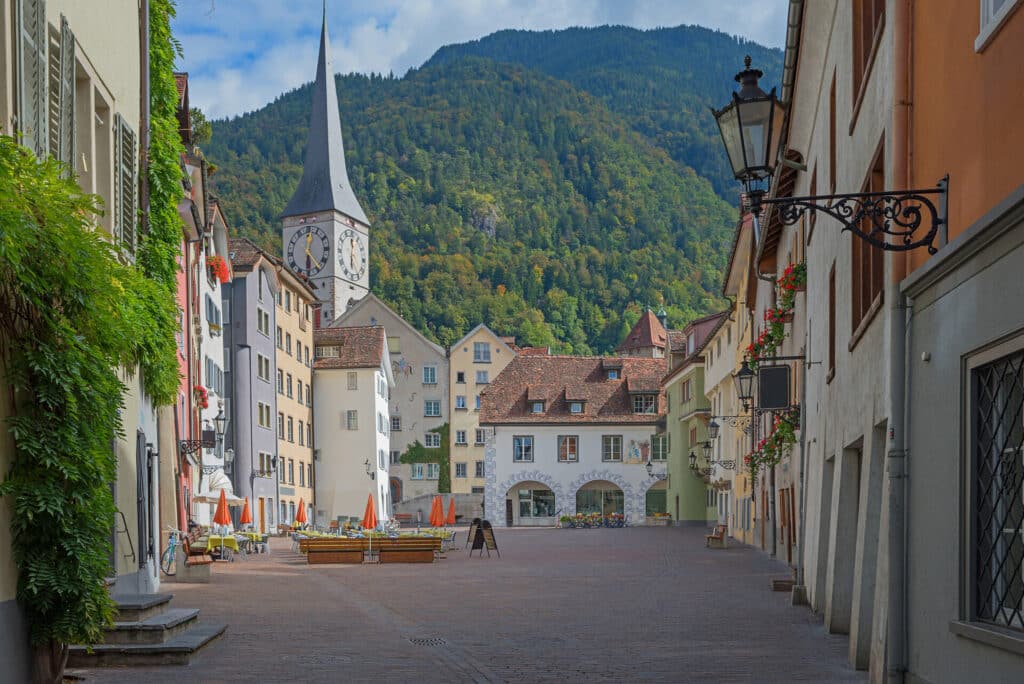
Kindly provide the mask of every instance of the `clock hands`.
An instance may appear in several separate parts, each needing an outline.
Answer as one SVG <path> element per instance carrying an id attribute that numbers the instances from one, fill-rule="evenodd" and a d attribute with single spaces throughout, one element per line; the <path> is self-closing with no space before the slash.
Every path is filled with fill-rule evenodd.
<path id="1" fill-rule="evenodd" d="M 318 270 L 322 269 L 322 265 L 313 257 L 311 253 L 310 248 L 313 238 L 313 233 L 309 232 L 307 235 L 305 251 L 308 261 L 315 265 Z"/>

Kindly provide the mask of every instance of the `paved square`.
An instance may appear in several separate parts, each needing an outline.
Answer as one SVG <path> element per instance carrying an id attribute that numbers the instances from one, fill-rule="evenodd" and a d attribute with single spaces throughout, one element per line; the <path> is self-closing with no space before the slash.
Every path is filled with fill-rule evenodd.
<path id="1" fill-rule="evenodd" d="M 432 565 L 307 566 L 286 540 L 275 540 L 271 555 L 215 565 L 210 585 L 163 585 L 174 597 L 173 606 L 202 608 L 201 620 L 229 623 L 227 632 L 185 667 L 78 671 L 90 681 L 131 682 L 313 681 L 438 682 L 523 682 L 862 681 L 867 678 L 846 665 L 846 637 L 829 635 L 806 607 L 790 607 L 788 594 L 770 592 L 769 578 L 789 576 L 784 565 L 751 548 L 705 549 L 702 528 L 629 528 L 588 530 L 495 530 L 502 557 L 471 557 L 463 548 Z"/>

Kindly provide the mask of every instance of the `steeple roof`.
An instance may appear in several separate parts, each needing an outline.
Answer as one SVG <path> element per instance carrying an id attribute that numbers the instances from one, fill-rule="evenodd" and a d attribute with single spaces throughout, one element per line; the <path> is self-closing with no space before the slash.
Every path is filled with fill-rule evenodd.
<path id="1" fill-rule="evenodd" d="M 652 311 L 648 308 L 637 322 L 616 351 L 622 352 L 650 348 L 658 348 L 663 350 L 667 347 L 668 336 L 666 330 Z"/>
<path id="2" fill-rule="evenodd" d="M 336 89 L 330 54 L 330 49 L 325 12 L 320 43 L 319 56 L 313 94 L 309 133 L 301 181 L 281 217 L 292 216 L 330 210 L 336 210 L 364 224 L 369 223 L 353 192 L 347 173 Z"/>

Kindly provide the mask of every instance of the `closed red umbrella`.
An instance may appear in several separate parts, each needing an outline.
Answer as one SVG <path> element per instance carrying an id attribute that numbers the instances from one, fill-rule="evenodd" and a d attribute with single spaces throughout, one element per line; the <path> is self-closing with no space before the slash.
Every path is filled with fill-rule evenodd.
<path id="1" fill-rule="evenodd" d="M 432 527 L 439 527 L 444 525 L 444 519 L 443 506 L 440 495 L 434 497 L 432 503 L 429 521 Z"/>
<path id="2" fill-rule="evenodd" d="M 213 520 L 216 524 L 226 526 L 231 523 L 230 516 L 229 516 L 225 490 L 221 488 L 219 499 Z"/>
<path id="3" fill-rule="evenodd" d="M 295 522 L 301 524 L 305 524 L 307 521 L 307 515 L 305 507 L 303 498 L 300 498 L 299 505 L 297 509 L 295 518 Z"/>
<path id="4" fill-rule="evenodd" d="M 450 497 L 447 517 L 445 521 L 446 525 L 456 525 L 456 516 L 454 498 Z"/>
<path id="5" fill-rule="evenodd" d="M 253 520 L 250 509 L 248 497 L 246 497 L 244 506 L 239 520 L 240 524 L 252 524 Z"/>
<path id="6" fill-rule="evenodd" d="M 377 525 L 377 520 L 373 497 L 372 493 L 369 495 L 367 504 L 362 522 L 362 527 L 365 529 L 374 529 Z"/>

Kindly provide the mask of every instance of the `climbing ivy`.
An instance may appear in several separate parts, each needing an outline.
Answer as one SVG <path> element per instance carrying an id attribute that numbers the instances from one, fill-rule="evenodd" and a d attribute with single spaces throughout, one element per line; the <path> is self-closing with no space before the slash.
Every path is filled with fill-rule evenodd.
<path id="1" fill-rule="evenodd" d="M 439 433 L 441 446 L 437 448 L 427 448 L 419 440 L 415 440 L 399 458 L 402 464 L 424 463 L 439 463 L 438 493 L 451 493 L 449 425 L 447 422 L 431 432 Z"/>
<path id="2" fill-rule="evenodd" d="M 119 251 L 96 227 L 100 198 L 83 193 L 62 164 L 50 158 L 41 161 L 11 138 L 0 135 L 0 357 L 9 389 L 7 426 L 16 447 L 0 491 L 11 507 L 12 554 L 18 570 L 17 598 L 26 617 L 32 643 L 62 668 L 67 643 L 96 643 L 115 612 L 103 579 L 109 575 L 110 530 L 115 511 L 110 485 L 116 479 L 116 458 L 111 444 L 122 432 L 123 369 L 132 369 L 160 349 L 159 328 L 166 292 L 119 258 Z"/>

